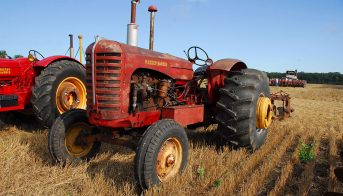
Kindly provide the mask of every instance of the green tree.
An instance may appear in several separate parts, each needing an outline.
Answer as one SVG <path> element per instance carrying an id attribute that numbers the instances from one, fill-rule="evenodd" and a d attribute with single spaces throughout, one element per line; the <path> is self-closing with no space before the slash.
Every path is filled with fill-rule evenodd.
<path id="1" fill-rule="evenodd" d="M 14 54 L 14 59 L 20 58 L 24 56 L 23 55 L 17 54 L 15 56 Z"/>
<path id="2" fill-rule="evenodd" d="M 6 58 L 7 56 L 7 52 L 4 50 L 0 50 L 0 58 Z"/>

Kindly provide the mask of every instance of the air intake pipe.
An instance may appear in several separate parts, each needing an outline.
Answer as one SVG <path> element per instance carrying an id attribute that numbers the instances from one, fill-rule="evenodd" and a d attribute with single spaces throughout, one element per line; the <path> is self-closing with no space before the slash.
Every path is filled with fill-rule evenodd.
<path id="1" fill-rule="evenodd" d="M 138 40 L 138 25 L 136 23 L 136 7 L 140 2 L 140 0 L 132 0 L 131 3 L 131 21 L 128 25 L 127 30 L 127 44 L 133 46 L 137 46 Z"/>
<path id="2" fill-rule="evenodd" d="M 149 48 L 150 50 L 154 50 L 154 28 L 155 12 L 157 12 L 158 11 L 156 6 L 152 5 L 150 6 L 149 6 L 148 10 L 150 13 L 150 39 Z"/>

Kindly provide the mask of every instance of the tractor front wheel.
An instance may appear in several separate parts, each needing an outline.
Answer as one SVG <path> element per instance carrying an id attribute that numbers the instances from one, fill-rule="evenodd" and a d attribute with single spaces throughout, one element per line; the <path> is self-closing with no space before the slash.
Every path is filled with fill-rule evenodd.
<path id="1" fill-rule="evenodd" d="M 80 64 L 76 62 L 67 60 L 60 60 L 51 64 L 41 71 L 40 75 L 35 78 L 35 85 L 32 91 L 32 97 L 31 101 L 33 106 L 33 111 L 40 123 L 46 127 L 50 127 L 57 117 L 68 110 L 73 109 L 86 109 L 86 89 L 85 84 L 86 72 L 84 67 Z"/>
<path id="2" fill-rule="evenodd" d="M 140 140 L 136 151 L 135 162 L 135 176 L 141 189 L 146 189 L 161 182 L 163 182 L 173 177 L 182 172 L 186 165 L 188 154 L 188 139 L 184 128 L 173 120 L 169 119 L 163 119 L 150 126 L 145 132 Z"/>
<path id="3" fill-rule="evenodd" d="M 271 123 L 272 122 L 273 110 L 270 99 L 269 100 L 270 91 L 266 74 L 260 71 L 252 69 L 242 69 L 244 70 L 230 72 L 224 81 L 224 87 L 219 90 L 220 95 L 220 99 L 217 103 L 217 112 L 216 119 L 218 123 L 218 129 L 219 133 L 223 138 L 225 140 L 235 147 L 245 147 L 253 151 L 259 148 L 264 142 L 267 134 L 267 130 Z"/>
<path id="4" fill-rule="evenodd" d="M 73 109 L 75 110 L 70 110 L 64 113 L 59 117 L 56 120 L 49 131 L 48 138 L 48 143 L 49 151 L 52 157 L 55 161 L 65 163 L 67 160 L 76 163 L 80 162 L 83 160 L 88 160 L 94 157 L 100 150 L 101 142 L 96 141 L 92 142 L 87 142 L 82 140 L 82 139 L 95 133 L 91 126 L 90 126 L 88 122 L 88 118 L 85 110 L 77 109 Z"/>

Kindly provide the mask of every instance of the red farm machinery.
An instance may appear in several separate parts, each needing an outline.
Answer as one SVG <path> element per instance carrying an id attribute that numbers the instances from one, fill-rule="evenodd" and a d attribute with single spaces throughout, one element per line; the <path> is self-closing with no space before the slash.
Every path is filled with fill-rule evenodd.
<path id="1" fill-rule="evenodd" d="M 128 26 L 128 40 L 126 44 L 98 37 L 86 50 L 86 70 L 87 110 L 76 109 L 70 110 L 58 117 L 49 131 L 48 144 L 50 153 L 54 160 L 63 163 L 67 161 L 76 162 L 90 159 L 98 153 L 102 142 L 130 147 L 136 151 L 135 162 L 135 176 L 140 187 L 145 189 L 171 178 L 182 171 L 186 165 L 188 154 L 188 140 L 184 127 L 198 123 L 207 124 L 218 123 L 218 132 L 222 137 L 224 141 L 236 147 L 245 147 L 253 151 L 257 149 L 264 143 L 273 114 L 271 101 L 269 97 L 270 91 L 266 74 L 260 71 L 248 68 L 244 62 L 234 59 L 224 59 L 213 62 L 204 50 L 195 46 L 189 48 L 187 52 L 187 59 L 153 51 L 153 36 L 154 16 L 157 8 L 153 6 L 148 7 L 151 13 L 150 50 L 137 47 L 137 26 L 135 22 L 135 11 L 139 0 L 132 0 L 132 7 L 131 22 Z M 194 72 L 192 68 L 193 64 L 201 67 Z"/>
<path id="2" fill-rule="evenodd" d="M 269 85 L 272 86 L 290 87 L 305 87 L 307 83 L 307 81 L 305 80 L 300 80 L 298 79 L 298 75 L 297 70 L 293 71 L 286 71 L 286 76 L 281 78 L 273 78 L 269 80 Z"/>
<path id="3" fill-rule="evenodd" d="M 86 109 L 86 87 L 85 82 L 86 76 L 85 67 L 78 61 L 72 57 L 64 56 L 53 56 L 44 58 L 42 54 L 35 50 L 30 50 L 28 57 L 24 58 L 10 59 L 0 59 L 0 111 L 3 118 L 7 119 L 7 121 L 11 121 L 8 117 L 8 112 L 20 112 L 33 111 L 40 123 L 44 126 L 49 127 L 54 121 L 57 116 L 70 109 L 75 108 Z M 70 53 L 73 57 L 73 49 L 71 43 Z M 83 38 L 79 36 L 81 40 Z"/>

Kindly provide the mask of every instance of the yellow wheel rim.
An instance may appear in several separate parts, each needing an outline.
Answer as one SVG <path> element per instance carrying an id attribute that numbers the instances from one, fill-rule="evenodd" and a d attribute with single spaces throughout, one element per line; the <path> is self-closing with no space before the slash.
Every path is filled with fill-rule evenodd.
<path id="1" fill-rule="evenodd" d="M 82 81 L 79 79 L 75 77 L 66 77 L 58 86 L 56 92 L 56 98 L 55 96 L 56 104 L 57 108 L 60 114 L 61 114 L 68 110 L 77 108 L 82 109 L 86 109 L 86 88 Z"/>
<path id="2" fill-rule="evenodd" d="M 90 126 L 88 124 L 80 122 L 73 125 L 67 130 L 65 137 L 65 145 L 68 153 L 73 156 L 76 157 L 80 158 L 86 156 L 91 150 L 94 144 L 95 143 L 85 143 L 80 141 L 80 135 L 89 133 L 91 130 Z"/>
<path id="3" fill-rule="evenodd" d="M 270 98 L 261 96 L 258 99 L 257 103 L 256 114 L 256 127 L 259 129 L 265 129 L 269 127 L 272 121 L 273 112 L 272 111 L 272 106 Z"/>
<path id="4" fill-rule="evenodd" d="M 182 146 L 179 140 L 175 138 L 168 138 L 162 145 L 159 151 L 157 156 L 156 169 L 157 175 L 160 181 L 164 181 L 174 176 L 179 172 L 182 162 Z"/>

